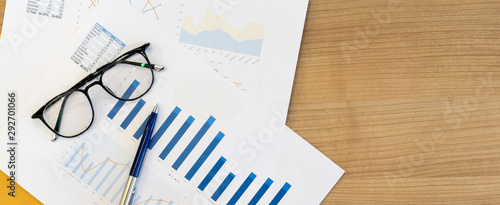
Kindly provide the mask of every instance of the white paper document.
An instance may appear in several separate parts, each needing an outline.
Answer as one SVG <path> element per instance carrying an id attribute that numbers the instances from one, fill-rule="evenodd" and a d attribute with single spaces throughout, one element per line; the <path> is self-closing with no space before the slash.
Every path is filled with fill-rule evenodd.
<path id="1" fill-rule="evenodd" d="M 42 84 L 30 85 L 34 91 L 27 101 L 18 102 L 18 176 L 18 182 L 44 204 L 118 204 L 141 136 L 145 120 L 155 105 L 159 104 L 159 112 L 151 143 L 139 179 L 133 204 L 319 204 L 326 196 L 344 173 L 342 169 L 304 140 L 284 124 L 286 113 L 279 109 L 269 109 L 258 104 L 181 45 L 169 27 L 165 27 L 162 22 L 151 18 L 154 10 L 139 13 L 127 4 L 101 0 L 96 8 L 74 35 L 58 59 L 51 65 L 48 73 L 41 80 Z M 151 90 L 139 100 L 123 102 L 115 99 L 98 86 L 92 87 L 89 92 L 95 112 L 93 124 L 88 131 L 76 138 L 50 141 L 52 133 L 41 121 L 30 118 L 32 114 L 53 97 L 69 88 L 99 66 L 114 58 L 117 54 L 137 47 L 147 42 L 152 44 L 145 52 L 152 63 L 166 66 L 163 71 L 154 72 L 155 81 Z M 137 80 L 127 85 L 121 85 L 125 89 L 142 85 Z M 7 171 L 6 163 L 1 162 L 2 171 Z M 2 160 L 7 158 L 4 151 L 0 155 Z M 258 24 L 250 27 L 258 30 Z"/>

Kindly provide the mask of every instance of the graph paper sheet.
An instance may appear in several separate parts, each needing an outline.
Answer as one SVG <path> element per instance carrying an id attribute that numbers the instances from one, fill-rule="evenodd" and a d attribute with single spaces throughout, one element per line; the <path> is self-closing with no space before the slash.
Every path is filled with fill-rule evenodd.
<path id="1" fill-rule="evenodd" d="M 284 125 L 284 114 L 279 110 L 267 110 L 256 103 L 197 58 L 178 45 L 167 29 L 143 15 L 133 15 L 133 9 L 126 5 L 103 1 L 78 31 L 50 72 L 58 75 L 47 75 L 43 80 L 50 83 L 37 86 L 33 100 L 19 103 L 19 166 L 18 182 L 42 202 L 48 204 L 117 204 L 125 183 L 144 123 L 153 106 L 159 103 L 160 110 L 149 150 L 138 181 L 137 193 L 134 198 L 134 204 L 319 204 L 342 176 L 343 170 L 290 129 Z M 128 50 L 151 41 L 151 47 L 146 50 L 151 62 L 166 66 L 165 70 L 155 73 L 155 82 L 151 91 L 137 101 L 121 102 L 111 97 L 100 88 L 92 88 L 90 93 L 96 114 L 92 127 L 84 134 L 74 139 L 60 139 L 54 143 L 50 142 L 51 132 L 40 122 L 29 118 L 44 102 L 72 85 L 87 74 L 80 63 L 72 58 L 82 45 L 99 47 L 102 40 L 85 41 L 90 33 L 97 33 L 116 49 Z M 141 86 L 140 81 L 134 81 L 123 88 Z M 6 169 L 2 163 L 2 171 Z"/>

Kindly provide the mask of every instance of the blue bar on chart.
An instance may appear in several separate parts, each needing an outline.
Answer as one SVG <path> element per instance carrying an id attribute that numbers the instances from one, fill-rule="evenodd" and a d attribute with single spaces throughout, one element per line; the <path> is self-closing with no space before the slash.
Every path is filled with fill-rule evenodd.
<path id="1" fill-rule="evenodd" d="M 82 167 L 80 166 L 79 165 L 81 164 L 83 164 L 89 155 L 89 153 L 87 153 L 82 157 L 80 162 L 78 166 L 77 164 L 77 167 L 76 165 L 72 172 L 74 175 L 78 169 Z"/>
<path id="2" fill-rule="evenodd" d="M 230 172 L 228 175 L 217 189 L 211 197 L 214 201 L 217 201 L 218 199 L 226 189 L 235 177 L 235 175 L 234 174 Z"/>
<path id="3" fill-rule="evenodd" d="M 195 147 L 211 126 L 215 121 L 215 117 L 210 116 L 209 118 L 201 128 L 195 136 L 183 151 L 176 161 L 174 163 L 172 167 L 176 170 L 178 170 L 178 169 Z"/>
<path id="4" fill-rule="evenodd" d="M 97 186 L 95 189 L 97 191 L 99 190 L 102 185 L 105 181 L 110 175 L 114 170 L 116 168 L 117 164 L 113 164 L 112 168 L 109 170 L 107 174 L 103 177 L 101 181 Z"/>
<path id="5" fill-rule="evenodd" d="M 126 102 L 122 100 L 119 100 L 114 106 L 108 114 L 107 116 L 111 119 L 113 119 Z M 126 99 L 130 97 L 135 90 L 139 85 L 140 83 L 136 80 L 135 79 L 132 83 L 121 97 L 122 99 Z"/>
<path id="6" fill-rule="evenodd" d="M 136 132 L 134 133 L 133 137 L 138 140 L 139 140 L 139 139 L 142 135 L 144 132 L 145 127 L 150 115 L 148 115 L 143 122 Z"/>
<path id="7" fill-rule="evenodd" d="M 155 204 L 158 205 L 162 205 L 163 200 L 160 198 L 160 200 Z"/>
<path id="8" fill-rule="evenodd" d="M 292 186 L 288 183 L 285 183 L 278 193 L 273 199 L 270 203 L 270 205 L 277 205 L 288 191 L 291 187 Z"/>
<path id="9" fill-rule="evenodd" d="M 274 181 L 269 178 L 268 178 L 257 192 L 255 195 L 248 204 L 251 205 L 256 205 L 263 196 L 265 193 L 269 188 L 272 184 L 273 182 Z"/>
<path id="10" fill-rule="evenodd" d="M 103 194 L 104 198 L 108 194 L 111 189 L 116 183 L 120 178 L 121 176 L 124 179 L 127 177 L 123 174 L 127 174 L 124 172 L 130 168 L 127 166 L 123 166 L 122 170 L 119 173 L 114 179 L 110 185 L 108 187 Z M 130 166 L 130 162 L 129 162 L 126 164 Z"/>
<path id="11" fill-rule="evenodd" d="M 86 175 L 87 173 L 84 169 L 84 171 L 80 177 L 81 181 Z M 87 169 L 91 168 L 92 167 L 94 163 L 92 161 L 88 166 L 87 164 Z"/>
<path id="12" fill-rule="evenodd" d="M 138 204 L 138 203 L 141 198 L 141 196 L 140 195 L 136 195 L 133 199 L 131 204 Z"/>
<path id="13" fill-rule="evenodd" d="M 202 165 L 213 151 L 225 135 L 221 132 L 220 131 L 212 141 L 201 155 L 188 172 L 185 176 L 185 177 L 187 180 L 191 180 L 192 178 L 200 168 Z"/>
<path id="14" fill-rule="evenodd" d="M 136 116 L 145 104 L 146 103 L 143 99 L 139 99 L 141 100 L 136 104 L 132 110 L 125 119 L 120 126 L 122 128 L 125 130 Z"/>
<path id="15" fill-rule="evenodd" d="M 125 187 L 126 183 L 126 181 L 123 181 L 123 183 L 120 187 L 115 193 L 111 199 L 110 202 L 113 203 L 116 198 L 120 195 L 120 197 L 122 193 L 123 195 L 123 191 Z"/>
<path id="16" fill-rule="evenodd" d="M 144 205 L 148 205 L 151 200 L 152 200 L 153 196 L 151 194 L 145 202 Z M 136 202 L 136 204 L 137 204 L 137 203 Z"/>
<path id="17" fill-rule="evenodd" d="M 73 160 L 83 147 L 83 143 L 84 144 L 83 142 L 75 151 L 68 161 L 66 162 L 65 167 L 68 167 Z"/>
<path id="18" fill-rule="evenodd" d="M 229 201 L 227 204 L 230 205 L 234 205 L 240 199 L 243 194 L 248 188 L 254 180 L 256 177 L 256 176 L 252 171 L 242 184 L 233 196 Z"/>
<path id="19" fill-rule="evenodd" d="M 163 160 L 164 160 L 174 147 L 184 134 L 191 125 L 193 123 L 194 119 L 192 116 L 189 116 L 187 120 L 185 122 L 177 132 L 171 140 L 160 154 L 159 157 Z"/>
<path id="20" fill-rule="evenodd" d="M 151 139 L 149 144 L 148 147 L 151 150 L 161 137 L 175 119 L 177 117 L 181 110 L 179 107 L 175 107 L 174 109 L 162 124 L 159 128 L 157 132 L 155 133 Z"/>
<path id="21" fill-rule="evenodd" d="M 220 157 L 219 159 L 206 176 L 202 181 L 198 187 L 201 191 L 203 191 L 209 183 L 214 177 L 218 172 L 224 164 L 226 161 L 227 160 L 223 157 Z"/>
<path id="22" fill-rule="evenodd" d="M 109 156 L 104 162 L 104 163 L 100 165 L 100 166 L 93 176 L 92 177 L 88 182 L 88 185 L 90 185 L 94 180 L 97 176 L 102 170 L 105 166 L 109 160 Z"/>

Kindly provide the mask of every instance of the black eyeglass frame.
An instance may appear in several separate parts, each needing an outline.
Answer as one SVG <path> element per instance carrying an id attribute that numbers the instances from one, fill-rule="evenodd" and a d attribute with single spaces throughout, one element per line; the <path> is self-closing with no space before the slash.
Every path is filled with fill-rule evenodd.
<path id="1" fill-rule="evenodd" d="M 94 86 L 98 85 L 104 89 L 109 94 L 118 100 L 131 101 L 138 99 L 145 95 L 151 88 L 154 82 L 154 75 L 153 70 L 159 71 L 163 70 L 163 66 L 158 66 L 150 63 L 149 59 L 144 51 L 150 46 L 150 42 L 129 51 L 121 55 L 114 60 L 100 67 L 94 72 L 88 75 L 66 91 L 54 97 L 46 103 L 37 111 L 32 115 L 31 119 L 39 119 L 54 133 L 59 136 L 66 138 L 72 138 L 81 135 L 89 129 L 93 123 L 95 114 L 93 104 L 87 90 Z M 92 119 L 86 129 L 75 135 L 62 135 L 58 131 L 64 109 L 64 106 L 67 98 L 64 97 L 55 127 L 53 128 L 47 123 L 43 116 L 44 111 L 50 106 L 51 106 L 63 97 L 73 94 L 75 92 L 80 92 L 84 94 L 89 102 L 92 113 Z M 144 67 L 146 66 L 150 68 L 152 78 L 151 83 L 145 92 L 138 96 L 130 99 L 125 99 L 118 96 L 105 85 L 102 83 L 102 77 L 105 72 L 114 67 L 117 63 L 122 63 Z M 136 54 L 141 54 L 146 60 L 146 64 L 138 62 L 128 61 L 125 60 Z M 79 88 L 93 80 L 98 77 L 100 78 L 96 81 L 92 82 L 83 89 Z"/>

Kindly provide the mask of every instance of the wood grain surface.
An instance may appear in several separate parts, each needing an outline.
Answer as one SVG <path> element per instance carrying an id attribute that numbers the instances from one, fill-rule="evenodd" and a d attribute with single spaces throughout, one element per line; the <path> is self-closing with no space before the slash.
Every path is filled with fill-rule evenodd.
<path id="1" fill-rule="evenodd" d="M 322 204 L 500 204 L 500 1 L 454 0 L 433 1 L 429 0 L 310 0 L 308 12 L 295 80 L 287 125 L 344 169 L 346 173 Z M 6 0 L 0 0 L 2 12 Z"/>
<path id="2" fill-rule="evenodd" d="M 0 28 L 2 27 L 3 23 L 3 19 L 5 8 L 6 0 L 0 0 Z"/>

